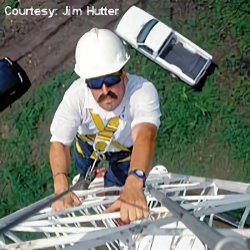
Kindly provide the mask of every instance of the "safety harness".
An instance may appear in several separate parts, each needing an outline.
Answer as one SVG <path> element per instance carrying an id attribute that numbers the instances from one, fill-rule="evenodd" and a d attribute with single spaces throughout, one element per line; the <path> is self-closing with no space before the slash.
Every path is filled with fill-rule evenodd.
<path id="1" fill-rule="evenodd" d="M 118 142 L 114 140 L 113 141 L 113 136 L 117 129 L 119 125 L 119 117 L 114 117 L 110 119 L 109 120 L 106 126 L 104 126 L 104 125 L 101 118 L 98 114 L 93 113 L 92 109 L 88 109 L 94 122 L 96 126 L 99 131 L 99 133 L 95 135 L 89 135 L 77 134 L 76 147 L 77 152 L 84 158 L 84 154 L 80 146 L 79 139 L 85 142 L 93 142 L 93 152 L 90 157 L 92 159 L 97 159 L 100 154 L 105 154 L 109 148 L 110 144 L 119 149 L 122 151 L 125 151 L 130 152 L 130 149 L 122 145 Z M 117 162 L 124 162 L 130 160 L 130 155 L 129 155 L 123 159 L 122 159 Z"/>

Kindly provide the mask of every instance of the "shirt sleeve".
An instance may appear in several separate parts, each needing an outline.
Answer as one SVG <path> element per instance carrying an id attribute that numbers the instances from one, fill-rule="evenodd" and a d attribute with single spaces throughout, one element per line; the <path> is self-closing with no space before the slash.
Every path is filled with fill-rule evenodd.
<path id="1" fill-rule="evenodd" d="M 131 128 L 132 127 L 140 123 L 150 123 L 154 124 L 157 128 L 159 128 L 160 122 L 160 118 L 161 114 L 160 109 L 159 99 L 157 91 L 154 86 L 151 82 L 144 82 L 141 87 L 135 91 L 131 97 L 132 107 L 133 120 L 131 124 Z"/>
<path id="2" fill-rule="evenodd" d="M 50 129 L 52 136 L 50 140 L 52 142 L 59 142 L 65 145 L 70 146 L 76 135 L 78 128 L 81 123 L 81 106 L 78 100 L 78 98 L 72 98 L 71 93 L 67 92 L 66 92 L 61 103 L 60 103 L 56 112 L 53 119 Z"/>

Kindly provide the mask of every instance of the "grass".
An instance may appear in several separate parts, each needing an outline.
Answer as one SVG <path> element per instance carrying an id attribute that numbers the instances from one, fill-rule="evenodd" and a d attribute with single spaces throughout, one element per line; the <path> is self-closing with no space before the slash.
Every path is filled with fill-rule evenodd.
<path id="1" fill-rule="evenodd" d="M 250 83 L 247 68 L 249 61 L 249 46 L 247 42 L 249 35 L 247 8 L 247 1 L 214 1 L 200 1 L 196 3 L 189 1 L 185 8 L 179 11 L 178 3 L 172 2 L 166 5 L 166 1 L 157 1 L 157 3 L 167 6 L 165 12 L 154 11 L 153 6 L 148 11 L 168 24 L 212 54 L 216 65 L 214 72 L 207 76 L 205 83 L 201 91 L 197 91 L 177 79 L 170 77 L 169 73 L 144 57 L 134 50 L 130 49 L 131 59 L 125 69 L 129 72 L 141 75 L 154 83 L 159 93 L 162 115 L 160 128 L 158 132 L 154 164 L 163 164 L 172 172 L 217 178 L 222 178 L 250 182 L 250 116 Z M 20 100 L 14 104 L 12 109 L 0 114 L 0 158 L 2 162 L 0 166 L 0 217 L 12 212 L 52 193 L 53 187 L 48 156 L 50 134 L 49 128 L 54 113 L 66 89 L 77 76 L 70 71 L 57 74 L 47 79 L 41 86 L 34 88 Z M 166 11 L 172 8 L 175 17 L 171 19 Z M 70 171 L 71 177 L 75 174 L 73 166 Z"/>
<path id="2" fill-rule="evenodd" d="M 5 7 L 10 6 L 11 8 L 15 8 L 17 6 L 18 2 L 18 0 L 7 0 L 5 1 L 1 1 L 0 8 L 0 15 L 3 14 L 4 14 Z"/>
<path id="3" fill-rule="evenodd" d="M 12 128 L 9 135 L 0 141 L 0 158 L 2 162 L 0 166 L 0 180 L 1 204 L 0 217 L 14 211 L 19 208 L 32 203 L 39 198 L 45 197 L 53 192 L 53 183 L 48 158 L 49 140 L 50 136 L 49 127 L 56 109 L 62 97 L 65 90 L 76 77 L 71 70 L 57 75 L 47 80 L 47 83 L 34 89 L 22 100 L 15 105 L 13 112 L 7 112 L 1 115 L 1 123 L 6 125 Z"/>
<path id="4" fill-rule="evenodd" d="M 208 76 L 202 91 L 197 91 L 175 79 L 170 78 L 162 69 L 152 62 L 146 60 L 137 52 L 131 50 L 133 59 L 128 66 L 128 71 L 140 71 L 142 75 L 153 82 L 157 88 L 161 102 L 161 125 L 158 133 L 154 164 L 164 164 L 169 171 L 187 174 L 211 177 L 224 178 L 249 182 L 249 171 L 250 129 L 247 108 L 249 101 L 248 81 L 246 76 L 239 77 L 233 88 L 227 94 L 227 99 L 225 100 L 224 92 L 218 83 L 221 73 L 217 68 L 213 74 Z"/>

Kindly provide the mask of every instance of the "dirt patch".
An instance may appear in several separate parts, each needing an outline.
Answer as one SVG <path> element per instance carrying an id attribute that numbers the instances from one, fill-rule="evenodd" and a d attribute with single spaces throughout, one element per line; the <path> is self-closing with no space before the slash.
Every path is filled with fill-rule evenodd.
<path id="1" fill-rule="evenodd" d="M 190 14 L 194 4 L 190 1 L 181 1 L 177 3 L 171 3 L 167 4 L 161 1 L 135 0 L 69 0 L 65 1 L 59 0 L 54 1 L 36 0 L 19 0 L 19 4 L 15 7 L 21 9 L 36 8 L 40 10 L 45 9 L 55 9 L 58 11 L 50 19 L 48 15 L 16 15 L 1 16 L 0 21 L 0 41 L 0 57 L 8 56 L 13 60 L 17 60 L 20 65 L 25 69 L 31 81 L 32 85 L 40 84 L 44 79 L 44 77 L 59 69 L 72 68 L 74 64 L 74 54 L 76 43 L 82 35 L 92 27 L 107 28 L 113 29 L 119 19 L 122 15 L 131 5 L 135 4 L 140 7 L 151 13 L 168 13 L 170 17 L 177 14 L 183 16 L 184 20 Z M 87 8 L 92 8 L 99 9 L 103 7 L 119 9 L 118 15 L 94 15 L 96 16 L 87 15 Z M 66 5 L 72 9 L 80 9 L 82 14 L 71 13 L 71 15 L 62 15 L 65 11 Z"/>
<path id="2" fill-rule="evenodd" d="M 23 9 L 36 8 L 40 10 L 45 9 L 57 9 L 57 14 L 50 18 L 46 15 L 12 15 L 0 16 L 0 58 L 7 56 L 19 63 L 28 75 L 33 86 L 32 87 L 29 94 L 40 84 L 44 82 L 44 78 L 57 71 L 74 67 L 74 53 L 76 44 L 80 37 L 87 31 L 93 27 L 106 28 L 113 29 L 117 21 L 126 10 L 133 4 L 140 4 L 141 1 L 131 0 L 126 1 L 106 0 L 72 0 L 62 1 L 58 0 L 54 1 L 36 0 L 20 0 L 16 8 Z M 29 162 L 32 163 L 36 161 L 40 163 L 48 152 L 44 148 L 43 141 L 47 141 L 50 135 L 48 130 L 48 138 L 40 138 L 39 141 L 35 140 L 30 143 L 32 153 L 29 158 Z M 91 16 L 87 16 L 87 6 L 97 9 L 103 7 L 119 9 L 118 15 L 102 16 L 101 15 Z M 0 138 L 9 138 L 13 133 L 12 125 L 4 123 L 0 125 Z M 67 6 L 72 9 L 81 9 L 81 14 L 62 15 Z M 16 106 L 16 102 L 11 109 L 7 108 L 3 112 L 11 112 Z M 50 124 L 46 124 L 47 129 Z M 40 151 L 37 153 L 38 147 Z"/>
<path id="3" fill-rule="evenodd" d="M 58 69 L 73 67 L 74 59 L 74 51 L 77 42 L 82 35 L 92 27 L 106 28 L 112 28 L 121 15 L 127 8 L 133 4 L 140 2 L 131 0 L 127 1 L 114 1 L 108 0 L 104 1 L 76 0 L 66 2 L 57 0 L 50 3 L 43 0 L 33 1 L 21 1 L 17 7 L 23 9 L 31 7 L 41 9 L 57 9 L 57 14 L 50 18 L 44 15 L 26 15 L 6 16 L 1 27 L 2 31 L 0 41 L 0 57 L 8 56 L 13 60 L 17 60 L 20 65 L 25 69 L 33 85 L 39 84 L 43 81 L 44 77 Z M 97 9 L 105 6 L 108 8 L 119 8 L 118 15 L 100 16 L 88 16 L 86 12 L 87 6 L 92 6 Z M 66 6 L 81 9 L 81 15 L 62 15 L 65 10 Z"/>

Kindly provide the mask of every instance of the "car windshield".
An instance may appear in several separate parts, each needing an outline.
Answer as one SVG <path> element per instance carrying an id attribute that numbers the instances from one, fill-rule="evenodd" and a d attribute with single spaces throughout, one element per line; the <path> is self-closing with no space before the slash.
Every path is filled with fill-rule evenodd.
<path id="1" fill-rule="evenodd" d="M 151 30 L 156 24 L 158 21 L 155 19 L 151 19 L 153 20 L 148 21 L 143 27 L 140 32 L 137 38 L 137 43 L 145 43 L 143 42 L 147 39 L 146 38 Z"/>

